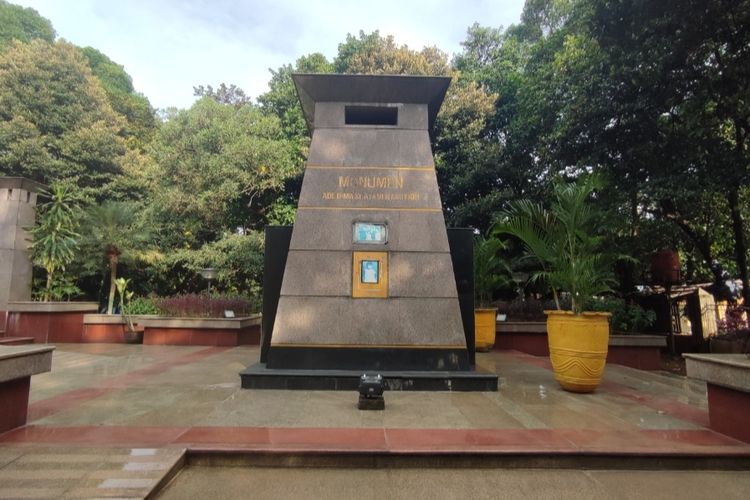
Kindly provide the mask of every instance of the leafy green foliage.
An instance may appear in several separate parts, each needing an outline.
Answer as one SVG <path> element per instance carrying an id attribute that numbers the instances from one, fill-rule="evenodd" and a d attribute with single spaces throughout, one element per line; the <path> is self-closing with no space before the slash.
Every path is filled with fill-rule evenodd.
<path id="1" fill-rule="evenodd" d="M 49 20 L 39 15 L 37 11 L 31 8 L 24 8 L 20 6 L 12 4 L 4 0 L 0 0 L 0 53 L 11 44 L 13 40 L 17 40 L 21 42 L 28 42 L 34 39 L 40 39 L 50 43 L 54 42 L 55 36 L 55 32 Z"/>
<path id="2" fill-rule="evenodd" d="M 121 173 L 121 165 L 125 149 L 121 134 L 123 120 L 110 106 L 104 92 L 77 48 L 65 42 L 50 44 L 41 40 L 33 40 L 27 44 L 15 42 L 4 52 L 0 54 L 0 174 L 27 177 L 46 184 L 63 179 L 75 179 L 79 186 L 86 188 L 92 193 Z"/>
<path id="3" fill-rule="evenodd" d="M 154 315 L 159 314 L 159 309 L 155 305 L 151 297 L 134 296 L 128 301 L 127 310 L 128 314 L 133 315 Z"/>
<path id="4" fill-rule="evenodd" d="M 266 196 L 270 193 L 277 193 L 284 185 L 284 181 L 297 173 L 294 147 L 285 138 L 278 119 L 264 114 L 256 106 L 246 105 L 239 108 L 221 104 L 210 98 L 202 98 L 188 110 L 175 112 L 161 128 L 152 145 L 152 154 L 155 161 L 154 169 L 149 173 L 153 197 L 150 209 L 161 234 L 171 236 L 161 240 L 164 247 L 193 247 L 215 240 L 223 233 L 265 224 L 265 213 L 274 201 Z"/>
<path id="5" fill-rule="evenodd" d="M 509 208 L 503 212 L 493 230 L 494 235 L 512 235 L 523 241 L 530 256 L 536 260 L 543 269 L 535 274 L 535 279 L 542 279 L 549 284 L 557 303 L 560 290 L 570 294 L 572 310 L 577 314 L 581 313 L 586 303 L 595 295 L 610 291 L 610 287 L 613 283 L 612 261 L 602 249 L 603 238 L 598 234 L 597 217 L 588 201 L 597 185 L 594 176 L 581 178 L 578 183 L 556 183 L 553 188 L 553 200 L 549 209 L 528 200 L 522 200 L 509 204 Z"/>
<path id="6" fill-rule="evenodd" d="M 496 291 L 510 283 L 510 269 L 500 252 L 506 248 L 505 242 L 493 237 L 477 237 L 474 244 L 474 291 L 479 307 L 487 307 L 492 303 Z"/>
<path id="7" fill-rule="evenodd" d="M 199 274 L 200 269 L 211 267 L 216 268 L 218 272 L 213 288 L 226 293 L 239 294 L 250 297 L 259 295 L 262 281 L 263 265 L 263 240 L 261 232 L 250 232 L 244 235 L 236 234 L 226 234 L 216 241 L 204 245 L 196 250 L 189 249 L 173 250 L 154 263 L 152 283 L 151 287 L 161 295 L 170 295 L 180 292 L 197 292 L 205 289 L 206 284 Z"/>
<path id="8" fill-rule="evenodd" d="M 242 89 L 233 84 L 227 86 L 223 82 L 216 90 L 210 85 L 205 86 L 201 85 L 193 87 L 194 95 L 200 98 L 207 97 L 213 99 L 220 104 L 225 104 L 234 106 L 238 108 L 251 103 L 251 100 Z"/>
<path id="9" fill-rule="evenodd" d="M 126 119 L 126 126 L 122 132 L 131 147 L 143 148 L 150 140 L 156 129 L 156 122 L 154 112 L 147 98 L 141 94 L 136 92 L 132 84 L 132 80 L 121 65 L 118 65 L 101 52 L 91 47 L 87 47 L 80 50 L 87 60 L 92 72 L 96 76 L 105 92 L 112 109 Z"/>
<path id="10" fill-rule="evenodd" d="M 112 314 L 114 305 L 118 266 L 121 261 L 128 262 L 145 253 L 151 238 L 150 232 L 140 224 L 135 212 L 136 207 L 133 203 L 108 201 L 102 204 L 89 207 L 82 228 L 86 237 L 83 241 L 83 251 L 84 259 L 91 270 L 100 269 L 105 265 L 109 267 L 110 273 L 110 288 L 107 305 L 107 314 Z"/>
<path id="11" fill-rule="evenodd" d="M 626 333 L 642 333 L 654 323 L 656 319 L 656 314 L 651 310 L 646 310 L 636 304 L 629 304 L 623 299 L 615 297 L 602 297 L 588 302 L 586 309 L 592 311 L 607 312 L 611 313 L 610 323 L 612 331 Z"/>
<path id="12" fill-rule="evenodd" d="M 29 231 L 31 238 L 31 251 L 34 264 L 43 267 L 46 273 L 46 282 L 43 289 L 36 294 L 42 301 L 62 300 L 80 292 L 71 280 L 63 275 L 68 265 L 74 260 L 78 248 L 80 235 L 78 231 L 81 217 L 80 204 L 80 199 L 73 188 L 64 184 L 54 184 L 48 192 L 40 193 L 49 200 L 38 207 L 36 223 Z"/>

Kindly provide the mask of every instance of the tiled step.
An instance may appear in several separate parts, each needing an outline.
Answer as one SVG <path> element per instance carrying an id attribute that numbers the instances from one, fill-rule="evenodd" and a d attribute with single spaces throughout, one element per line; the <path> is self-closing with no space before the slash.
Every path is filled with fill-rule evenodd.
<path id="1" fill-rule="evenodd" d="M 17 345 L 34 344 L 34 337 L 5 337 L 0 334 L 0 345 Z"/>

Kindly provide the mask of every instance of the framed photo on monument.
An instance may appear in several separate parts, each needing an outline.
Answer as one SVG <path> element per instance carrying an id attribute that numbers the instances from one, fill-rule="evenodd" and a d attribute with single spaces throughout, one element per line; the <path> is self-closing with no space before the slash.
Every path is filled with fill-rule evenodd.
<path id="1" fill-rule="evenodd" d="M 367 284 L 377 284 L 379 281 L 379 260 L 362 260 L 360 264 L 360 279 L 362 283 Z"/>

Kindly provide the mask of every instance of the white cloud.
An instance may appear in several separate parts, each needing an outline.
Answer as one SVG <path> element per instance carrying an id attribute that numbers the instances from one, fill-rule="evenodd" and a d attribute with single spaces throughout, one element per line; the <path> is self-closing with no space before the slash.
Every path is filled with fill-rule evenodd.
<path id="1" fill-rule="evenodd" d="M 457 52 L 469 26 L 475 22 L 490 26 L 508 25 L 518 21 L 524 0 L 494 2 L 479 0 L 396 1 L 384 0 L 373 2 L 333 0 L 320 2 L 295 0 L 162 0 L 128 0 L 117 2 L 106 0 L 10 0 L 15 3 L 34 8 L 51 21 L 60 36 L 78 45 L 95 47 L 124 67 L 133 78 L 136 89 L 145 94 L 156 107 L 188 107 L 193 101 L 192 86 L 203 84 L 234 83 L 254 97 L 267 90 L 268 69 L 294 62 L 299 56 L 318 51 L 332 58 L 348 33 L 369 32 L 379 29 L 382 35 L 394 35 L 397 42 L 418 49 L 426 45 L 434 45 L 451 54 Z"/>

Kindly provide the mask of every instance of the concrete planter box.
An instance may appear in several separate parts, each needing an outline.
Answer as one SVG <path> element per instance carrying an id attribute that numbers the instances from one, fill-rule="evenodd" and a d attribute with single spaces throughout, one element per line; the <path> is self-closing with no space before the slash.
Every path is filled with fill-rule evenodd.
<path id="1" fill-rule="evenodd" d="M 140 337 L 140 342 L 129 337 L 126 321 L 120 314 L 86 314 L 83 319 L 84 325 L 83 336 L 81 341 L 84 343 L 142 343 L 143 329 L 141 325 L 143 319 L 156 316 L 131 316 L 132 320 L 135 326 L 136 332 Z"/>
<path id="2" fill-rule="evenodd" d="M 704 380 L 707 385 L 707 391 L 710 427 L 719 432 L 741 440 L 750 443 L 750 425 L 747 418 L 750 413 L 750 359 L 744 354 L 686 354 L 682 354 L 686 361 L 686 368 L 688 377 Z"/>
<path id="3" fill-rule="evenodd" d="M 660 349 L 666 346 L 666 337 L 658 335 L 624 334 L 610 334 L 607 362 L 645 370 L 657 370 L 661 369 Z M 537 356 L 549 356 L 546 326 L 545 322 L 507 322 L 497 322 L 496 329 L 497 333 L 495 345 L 495 349 L 515 350 Z"/>
<path id="4" fill-rule="evenodd" d="M 546 325 L 546 321 L 534 322 L 510 321 L 496 322 L 496 336 L 494 349 L 505 350 L 514 350 L 538 356 L 549 356 Z"/>
<path id="5" fill-rule="evenodd" d="M 144 327 L 144 338 L 143 343 L 149 345 L 186 345 L 219 346 L 258 345 L 260 340 L 260 333 L 261 315 L 257 314 L 249 317 L 229 318 L 185 318 L 163 317 L 145 317 L 139 318 L 138 324 Z"/>
<path id="6" fill-rule="evenodd" d="M 17 337 L 32 337 L 35 343 L 78 343 L 83 341 L 83 318 L 85 314 L 98 312 L 98 304 L 94 302 L 44 302 L 25 301 L 21 302 L 8 302 L 8 316 L 6 336 Z"/>
<path id="7" fill-rule="evenodd" d="M 661 349 L 666 347 L 666 336 L 656 335 L 634 334 L 610 334 L 607 362 L 611 363 L 618 364 L 644 370 L 658 370 L 662 369 L 661 358 Z"/>
<path id="8" fill-rule="evenodd" d="M 51 371 L 51 367 L 53 346 L 0 346 L 0 400 L 2 404 L 2 410 L 0 410 L 0 433 L 24 425 L 27 420 L 30 379 L 32 375 Z"/>

